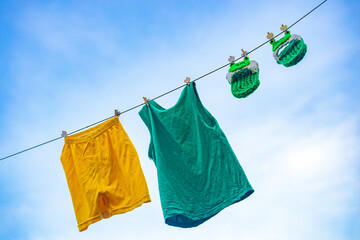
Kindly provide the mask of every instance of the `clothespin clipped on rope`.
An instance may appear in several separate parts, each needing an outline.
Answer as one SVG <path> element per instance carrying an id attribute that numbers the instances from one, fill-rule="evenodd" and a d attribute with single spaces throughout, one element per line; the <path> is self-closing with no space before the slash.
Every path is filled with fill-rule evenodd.
<path id="1" fill-rule="evenodd" d="M 289 32 L 287 30 L 287 25 L 283 25 L 283 23 L 280 28 L 282 30 L 280 31 L 285 31 L 285 33 Z"/>
<path id="2" fill-rule="evenodd" d="M 268 32 L 267 38 L 270 39 L 270 42 L 276 41 L 273 39 L 274 34 L 273 36 L 273 33 L 270 33 Z"/>
<path id="3" fill-rule="evenodd" d="M 61 137 L 67 137 L 68 136 L 66 131 L 62 131 Z"/>
<path id="4" fill-rule="evenodd" d="M 190 85 L 190 83 L 191 79 L 189 77 L 185 77 L 187 78 L 183 81 L 188 85 Z"/>
<path id="5" fill-rule="evenodd" d="M 115 111 L 114 115 L 116 116 L 120 116 L 121 113 L 117 110 L 119 109 L 115 109 L 114 113 Z"/>
<path id="6" fill-rule="evenodd" d="M 148 99 L 145 97 L 143 97 L 144 100 L 147 106 L 149 106 Z"/>
<path id="7" fill-rule="evenodd" d="M 247 52 L 242 49 L 241 48 L 242 53 L 242 57 L 247 57 Z"/>
<path id="8" fill-rule="evenodd" d="M 229 63 L 230 61 L 230 66 L 234 64 L 235 62 L 235 57 L 234 56 L 230 56 L 228 59 Z"/>

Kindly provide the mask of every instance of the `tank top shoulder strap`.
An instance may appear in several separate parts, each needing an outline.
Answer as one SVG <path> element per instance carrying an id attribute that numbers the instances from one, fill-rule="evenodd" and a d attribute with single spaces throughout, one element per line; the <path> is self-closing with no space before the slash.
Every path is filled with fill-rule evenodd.
<path id="1" fill-rule="evenodd" d="M 148 107 L 146 105 L 141 108 L 141 109 L 138 113 L 141 118 L 147 127 L 150 132 L 151 132 L 151 126 L 150 113 Z"/>
<path id="2" fill-rule="evenodd" d="M 152 127 L 150 114 L 150 107 L 148 107 L 145 105 L 138 113 L 141 118 L 147 127 L 150 134 L 150 142 L 148 150 L 148 157 L 153 160 L 156 165 L 155 152 L 152 135 Z"/>
<path id="3" fill-rule="evenodd" d="M 199 95 L 197 91 L 195 82 L 191 82 L 189 87 L 188 85 L 189 97 L 192 102 L 192 104 L 191 104 L 202 119 L 209 127 L 214 127 L 217 125 L 217 121 L 205 107 L 202 103 L 200 99 Z"/>

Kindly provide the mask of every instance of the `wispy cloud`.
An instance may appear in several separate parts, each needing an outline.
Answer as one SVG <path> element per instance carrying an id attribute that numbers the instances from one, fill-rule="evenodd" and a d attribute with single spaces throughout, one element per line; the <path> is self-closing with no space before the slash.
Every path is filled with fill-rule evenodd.
<path id="1" fill-rule="evenodd" d="M 228 138 L 255 190 L 251 197 L 226 209 L 212 219 L 197 228 L 184 230 L 166 226 L 163 221 L 158 191 L 155 166 L 147 157 L 149 135 L 136 110 L 123 115 L 120 119 L 137 149 L 153 201 L 131 212 L 98 222 L 82 233 L 78 233 L 69 191 L 59 158 L 63 141 L 52 143 L 1 163 L 0 174 L 3 183 L 1 187 L 0 208 L 12 214 L 6 218 L 9 224 L 0 223 L 0 232 L 10 239 L 108 239 L 112 238 L 131 239 L 205 239 L 353 239 L 360 235 L 358 227 L 360 216 L 358 200 L 360 166 L 357 160 L 359 156 L 359 96 L 343 87 L 344 83 L 352 84 L 352 89 L 360 89 L 352 76 L 359 76 L 358 69 L 349 67 L 351 60 L 338 61 L 343 52 L 360 51 L 356 41 L 348 41 L 360 36 L 344 23 L 353 12 L 340 1 L 330 1 L 291 31 L 303 36 L 309 50 L 303 62 L 292 68 L 285 68 L 274 63 L 269 44 L 249 56 L 260 63 L 260 88 L 247 99 L 239 100 L 232 97 L 225 76 L 226 70 L 220 71 L 198 82 L 197 87 L 203 103 L 217 119 Z M 123 110 L 142 102 L 142 95 L 151 98 L 179 85 L 186 76 L 194 78 L 225 63 L 229 55 L 239 56 L 241 48 L 249 50 L 266 40 L 266 32 L 279 30 L 277 25 L 295 20 L 316 4 L 306 0 L 307 5 L 279 1 L 272 4 L 264 2 L 246 5 L 234 1 L 228 4 L 209 5 L 207 9 L 185 3 L 179 5 L 168 3 L 163 7 L 146 5 L 141 12 L 138 7 L 127 15 L 124 9 L 132 9 L 131 5 L 110 5 L 85 7 L 56 4 L 32 5 L 23 7 L 15 25 L 18 32 L 19 47 L 12 49 L 10 78 L 12 87 L 7 100 L 5 123 L 1 127 L 11 134 L 2 139 L 1 154 L 7 154 L 60 135 L 61 130 L 74 130 L 112 115 L 114 107 Z M 158 100 L 164 107 L 172 106 L 180 94 L 180 90 Z M 11 225 L 17 226 L 21 234 L 15 235 L 8 230 Z M 123 14 L 118 20 L 113 13 L 117 10 Z M 331 37 L 335 31 L 336 38 Z"/>

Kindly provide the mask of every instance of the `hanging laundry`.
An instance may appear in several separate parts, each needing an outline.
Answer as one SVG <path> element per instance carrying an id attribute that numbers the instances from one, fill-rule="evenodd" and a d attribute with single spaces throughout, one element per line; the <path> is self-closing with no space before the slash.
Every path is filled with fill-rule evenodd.
<path id="1" fill-rule="evenodd" d="M 226 76 L 226 80 L 227 79 L 231 86 L 231 91 L 234 97 L 239 98 L 245 98 L 251 94 L 257 89 L 260 84 L 259 77 L 259 68 L 258 63 L 253 60 L 251 62 L 244 51 L 244 58 L 242 62 L 235 63 L 235 57 L 231 56 L 229 59 L 230 63 L 230 67 Z"/>
<path id="2" fill-rule="evenodd" d="M 61 161 L 64 169 L 73 204 L 78 225 L 79 231 L 83 231 L 87 229 L 89 225 L 98 221 L 104 218 L 108 218 L 113 215 L 127 212 L 146 203 L 151 201 L 148 190 L 147 184 L 142 171 L 137 153 L 127 134 L 119 121 L 119 117 L 114 117 L 107 121 L 82 132 L 66 137 L 61 157 Z"/>
<path id="3" fill-rule="evenodd" d="M 173 107 L 166 109 L 162 107 L 153 100 L 148 101 L 149 106 L 145 106 L 138 112 L 150 132 L 150 143 L 148 155 L 154 162 L 157 169 L 158 183 L 162 209 L 166 224 L 173 226 L 187 228 L 198 226 L 218 213 L 223 209 L 250 196 L 254 191 L 247 178 L 223 132 L 214 117 L 205 109 L 200 100 L 194 82 L 190 82 L 183 90 L 179 99 Z"/>
<path id="4" fill-rule="evenodd" d="M 271 39 L 270 43 L 272 46 L 273 56 L 279 65 L 281 64 L 287 67 L 293 66 L 300 62 L 304 57 L 307 51 L 307 46 L 304 42 L 301 36 L 295 34 L 291 35 L 290 31 L 288 30 L 286 25 L 283 25 L 279 28 L 283 31 L 285 31 L 285 36 L 276 42 L 272 33 L 268 33 L 267 39 Z"/>

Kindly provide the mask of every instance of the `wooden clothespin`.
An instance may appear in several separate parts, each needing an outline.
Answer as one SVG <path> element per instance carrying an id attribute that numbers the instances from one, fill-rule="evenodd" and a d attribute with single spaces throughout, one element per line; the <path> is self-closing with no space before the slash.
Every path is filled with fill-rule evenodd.
<path id="1" fill-rule="evenodd" d="M 243 57 L 247 57 L 247 53 L 242 49 L 241 48 L 242 54 Z"/>
<path id="2" fill-rule="evenodd" d="M 186 78 L 184 81 L 187 85 L 190 85 L 190 79 L 191 78 L 187 77 Z"/>
<path id="3" fill-rule="evenodd" d="M 267 38 L 270 39 L 270 42 L 276 41 L 273 39 L 273 33 L 270 33 L 268 32 Z"/>
<path id="4" fill-rule="evenodd" d="M 283 25 L 283 23 L 280 28 L 283 32 L 284 30 L 286 34 L 288 32 L 287 29 L 287 25 Z"/>
<path id="5" fill-rule="evenodd" d="M 62 131 L 61 137 L 67 137 L 67 132 L 66 131 Z"/>
<path id="6" fill-rule="evenodd" d="M 120 111 L 119 113 L 118 109 L 115 109 L 114 113 L 115 111 L 115 116 L 120 116 Z"/>
<path id="7" fill-rule="evenodd" d="M 144 100 L 147 106 L 149 106 L 148 99 L 145 97 L 143 97 Z"/>

